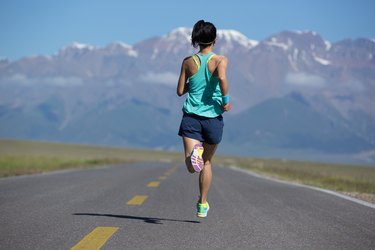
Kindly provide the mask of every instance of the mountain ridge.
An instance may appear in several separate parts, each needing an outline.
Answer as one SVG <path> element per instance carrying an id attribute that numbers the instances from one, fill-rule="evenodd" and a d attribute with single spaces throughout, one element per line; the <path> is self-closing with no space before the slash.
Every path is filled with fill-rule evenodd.
<path id="1" fill-rule="evenodd" d="M 117 41 L 101 47 L 75 42 L 63 47 L 53 55 L 26 57 L 14 61 L 0 60 L 0 137 L 13 137 L 29 139 L 47 139 L 64 141 L 174 149 L 181 147 L 177 133 L 183 99 L 176 96 L 175 89 L 182 59 L 196 52 L 190 44 L 189 28 L 179 27 L 164 35 L 143 40 L 133 45 Z M 223 141 L 223 145 L 233 145 L 238 148 L 251 144 L 248 155 L 257 144 L 265 148 L 285 150 L 314 150 L 323 154 L 334 154 L 341 153 L 357 155 L 375 148 L 375 92 L 375 41 L 367 38 L 347 39 L 333 43 L 326 40 L 315 31 L 283 31 L 256 42 L 235 30 L 218 30 L 218 37 L 214 51 L 229 58 L 228 77 L 233 110 L 226 114 L 228 137 Z M 289 119 L 300 117 L 301 121 L 285 122 L 288 126 L 281 130 L 272 126 L 265 132 L 254 126 L 254 121 L 263 121 L 263 128 L 276 121 L 272 117 L 283 119 L 282 112 L 289 113 Z M 146 129 L 151 121 L 142 116 L 143 112 L 159 121 L 152 128 Z M 150 139 L 142 138 L 142 133 L 135 133 L 137 128 Z M 375 161 L 375 156 L 366 154 L 368 160 Z M 330 136 L 324 136 L 324 131 L 329 131 Z M 241 125 L 243 129 L 236 129 L 236 124 Z M 277 102 L 282 108 L 273 107 Z M 131 109 L 136 110 L 137 115 L 132 114 Z M 299 130 L 301 126 L 309 129 Z M 299 116 L 290 116 L 291 112 Z M 121 128 L 129 132 L 121 132 Z M 314 123 L 321 124 L 314 127 Z"/>

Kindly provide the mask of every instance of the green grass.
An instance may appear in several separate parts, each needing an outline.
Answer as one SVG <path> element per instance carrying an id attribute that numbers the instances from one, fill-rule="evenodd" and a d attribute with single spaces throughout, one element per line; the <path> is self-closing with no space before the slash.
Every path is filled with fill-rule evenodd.
<path id="1" fill-rule="evenodd" d="M 84 168 L 102 165 L 114 164 L 145 161 L 173 161 L 178 162 L 183 166 L 183 153 L 168 152 L 152 150 L 128 149 L 124 148 L 108 147 L 40 142 L 28 141 L 0 140 L 0 177 L 29 174 L 50 171 L 73 168 Z M 296 182 L 342 192 L 363 193 L 375 195 L 375 167 L 369 167 L 296 161 L 274 160 L 251 158 L 216 156 L 214 160 L 214 164 L 221 164 L 225 166 L 229 166 L 233 165 L 265 175 L 280 179 Z"/>

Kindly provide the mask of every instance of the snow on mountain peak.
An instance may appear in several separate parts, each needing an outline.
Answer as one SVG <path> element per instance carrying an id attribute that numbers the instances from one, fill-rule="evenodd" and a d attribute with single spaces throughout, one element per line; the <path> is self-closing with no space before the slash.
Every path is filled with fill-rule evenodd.
<path id="1" fill-rule="evenodd" d="M 317 36 L 318 34 L 317 32 L 308 30 L 304 30 L 302 31 L 300 30 L 296 30 L 291 32 L 301 35 L 304 35 L 309 34 L 307 35 L 311 34 L 313 36 Z"/>
<path id="2" fill-rule="evenodd" d="M 310 51 L 318 51 L 323 50 L 327 51 L 331 49 L 332 46 L 330 42 L 325 40 L 316 32 L 307 30 L 303 31 L 297 31 L 284 31 L 276 34 L 264 41 L 264 43 L 270 46 L 281 48 L 282 50 L 287 51 L 293 48 L 297 48 L 301 50 Z"/>
<path id="3" fill-rule="evenodd" d="M 138 52 L 135 50 L 134 50 L 132 46 L 122 42 L 117 41 L 119 42 L 114 42 L 110 44 L 106 47 L 107 50 L 114 54 L 116 53 L 120 53 L 123 51 L 125 51 L 127 55 L 131 56 L 132 57 L 136 57 L 138 56 Z"/>
<path id="4" fill-rule="evenodd" d="M 252 48 L 256 46 L 260 42 L 247 38 L 246 36 L 239 32 L 235 30 L 219 30 L 218 29 L 217 34 L 218 39 L 223 40 L 230 43 L 232 42 L 236 42 L 247 48 Z"/>
<path id="5" fill-rule="evenodd" d="M 325 59 L 317 56 L 313 56 L 314 60 L 323 65 L 327 65 L 331 64 L 331 61 Z"/>
<path id="6" fill-rule="evenodd" d="M 76 55 L 81 54 L 79 55 L 95 50 L 95 49 L 92 45 L 79 43 L 78 42 L 74 42 L 59 50 L 58 55 L 62 56 L 66 58 L 70 58 L 70 59 Z"/>
<path id="7" fill-rule="evenodd" d="M 85 49 L 89 50 L 93 50 L 95 48 L 92 45 L 86 44 L 75 42 L 72 43 L 65 48 L 69 48 L 81 50 Z"/>
<path id="8" fill-rule="evenodd" d="M 284 49 L 282 50 L 287 51 L 293 44 L 293 43 L 289 38 L 287 42 L 288 43 L 283 42 L 278 40 L 277 37 L 272 37 L 267 41 L 265 42 L 267 45 L 272 46 L 278 47 Z"/>
<path id="9" fill-rule="evenodd" d="M 119 41 L 117 41 L 112 43 L 108 46 L 114 47 L 118 47 L 126 49 L 132 49 L 132 46 L 123 42 Z"/>
<path id="10" fill-rule="evenodd" d="M 327 51 L 331 49 L 332 45 L 329 41 L 326 40 L 324 41 L 326 48 Z"/>
<path id="11" fill-rule="evenodd" d="M 186 41 L 189 42 L 191 41 L 191 36 L 192 30 L 193 29 L 184 27 L 180 27 L 173 30 L 164 36 L 162 37 L 170 40 L 178 40 L 183 39 L 186 43 Z"/>
<path id="12" fill-rule="evenodd" d="M 243 46 L 247 48 L 251 48 L 255 47 L 258 43 L 258 41 L 252 40 L 246 37 L 246 36 L 239 32 L 235 30 L 227 30 L 221 29 L 223 30 L 217 30 L 217 39 L 225 42 L 230 43 L 236 42 Z M 181 39 L 186 42 L 190 43 L 192 30 L 191 28 L 181 27 L 180 27 L 173 30 L 163 37 L 170 40 L 177 40 L 181 41 Z"/>

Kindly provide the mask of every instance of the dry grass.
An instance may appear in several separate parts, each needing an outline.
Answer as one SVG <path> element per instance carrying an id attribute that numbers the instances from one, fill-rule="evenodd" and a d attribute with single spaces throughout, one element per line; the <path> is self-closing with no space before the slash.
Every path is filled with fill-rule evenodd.
<path id="1" fill-rule="evenodd" d="M 100 165 L 124 163 L 143 161 L 177 161 L 183 163 L 182 152 L 178 153 L 150 150 L 146 150 L 91 146 L 27 141 L 0 140 L 0 177 L 28 174 L 71 168 L 77 168 L 90 167 Z M 216 156 L 215 162 L 226 166 L 235 165 L 242 168 L 251 170 L 258 173 L 276 178 L 305 184 L 342 192 L 359 197 L 374 197 L 375 193 L 375 168 L 360 166 L 293 161 L 232 157 Z"/>
<path id="2" fill-rule="evenodd" d="M 158 151 L 130 149 L 109 147 L 101 147 L 85 145 L 80 145 L 40 142 L 7 140 L 0 140 L 0 177 L 30 174 L 73 168 L 84 168 L 101 165 L 115 164 L 142 161 L 172 161 L 181 158 L 181 154 L 171 153 Z"/>
<path id="3" fill-rule="evenodd" d="M 276 178 L 314 186 L 342 192 L 351 192 L 371 194 L 375 194 L 375 168 L 371 167 L 337 164 L 318 163 L 297 161 L 287 161 L 258 159 L 240 158 L 236 159 L 231 159 L 223 160 L 224 164 L 228 164 L 235 165 L 242 168 L 251 170 L 255 172 Z"/>

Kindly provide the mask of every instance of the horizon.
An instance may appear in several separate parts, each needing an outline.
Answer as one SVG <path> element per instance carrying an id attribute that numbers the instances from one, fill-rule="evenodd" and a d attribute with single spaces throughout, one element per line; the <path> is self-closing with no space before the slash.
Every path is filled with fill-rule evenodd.
<path id="1" fill-rule="evenodd" d="M 55 55 L 61 50 L 63 50 L 71 46 L 75 46 L 79 49 L 85 48 L 94 49 L 101 49 L 106 47 L 112 44 L 119 44 L 123 46 L 129 46 L 132 48 L 138 43 L 142 42 L 148 39 L 151 39 L 155 37 L 162 37 L 176 30 L 183 28 L 190 28 L 188 27 L 184 27 L 176 27 L 166 33 L 155 36 L 149 37 L 139 41 L 137 41 L 133 44 L 130 44 L 125 41 L 119 41 L 121 40 L 113 41 L 109 42 L 108 44 L 104 44 L 100 46 L 96 46 L 90 43 L 83 43 L 79 41 L 72 41 L 69 43 L 64 45 L 53 52 L 48 54 L 42 54 L 24 55 L 18 58 L 14 59 L 0 56 L 0 60 L 7 60 L 11 62 L 14 62 L 24 58 L 29 58 L 42 56 L 43 57 L 47 57 Z M 314 33 L 320 36 L 323 40 L 333 44 L 342 41 L 349 39 L 353 40 L 362 39 L 367 39 L 373 41 L 375 44 L 375 39 L 368 37 L 359 37 L 354 39 L 352 38 L 344 38 L 340 40 L 333 42 L 326 39 L 318 32 L 311 30 L 283 30 L 276 33 L 270 35 L 261 40 L 256 40 L 246 36 L 245 34 L 241 33 L 241 31 L 233 29 L 217 29 L 218 32 L 223 31 L 233 31 L 238 32 L 246 37 L 249 41 L 257 43 L 261 42 L 266 40 L 274 36 L 284 32 L 288 32 L 300 34 L 301 33 Z M 259 44 L 253 46 L 255 47 Z"/>
<path id="2" fill-rule="evenodd" d="M 114 42 L 120 41 L 132 46 L 138 42 L 157 36 L 161 36 L 179 27 L 192 27 L 196 21 L 202 19 L 214 23 L 218 30 L 235 30 L 241 33 L 251 40 L 262 41 L 275 34 L 285 31 L 306 30 L 316 32 L 325 39 L 333 43 L 346 39 L 354 39 L 362 38 L 375 39 L 375 31 L 372 26 L 375 22 L 375 16 L 372 12 L 375 7 L 375 2 L 370 0 L 349 0 L 345 1 L 335 0 L 330 1 L 318 0 L 311 2 L 304 2 L 293 0 L 278 1 L 274 0 L 260 1 L 242 1 L 208 0 L 204 3 L 209 7 L 209 11 L 199 11 L 199 1 L 190 1 L 190 5 L 183 5 L 178 2 L 170 0 L 163 0 L 156 2 L 151 2 L 144 0 L 128 2 L 117 0 L 100 1 L 96 0 L 83 0 L 79 1 L 69 0 L 62 2 L 39 0 L 28 2 L 20 0 L 0 1 L 0 29 L 2 33 L 0 40 L 0 58 L 4 58 L 14 61 L 26 56 L 45 55 L 50 55 L 67 45 L 76 42 L 84 44 L 89 44 L 95 47 L 102 47 Z"/>

